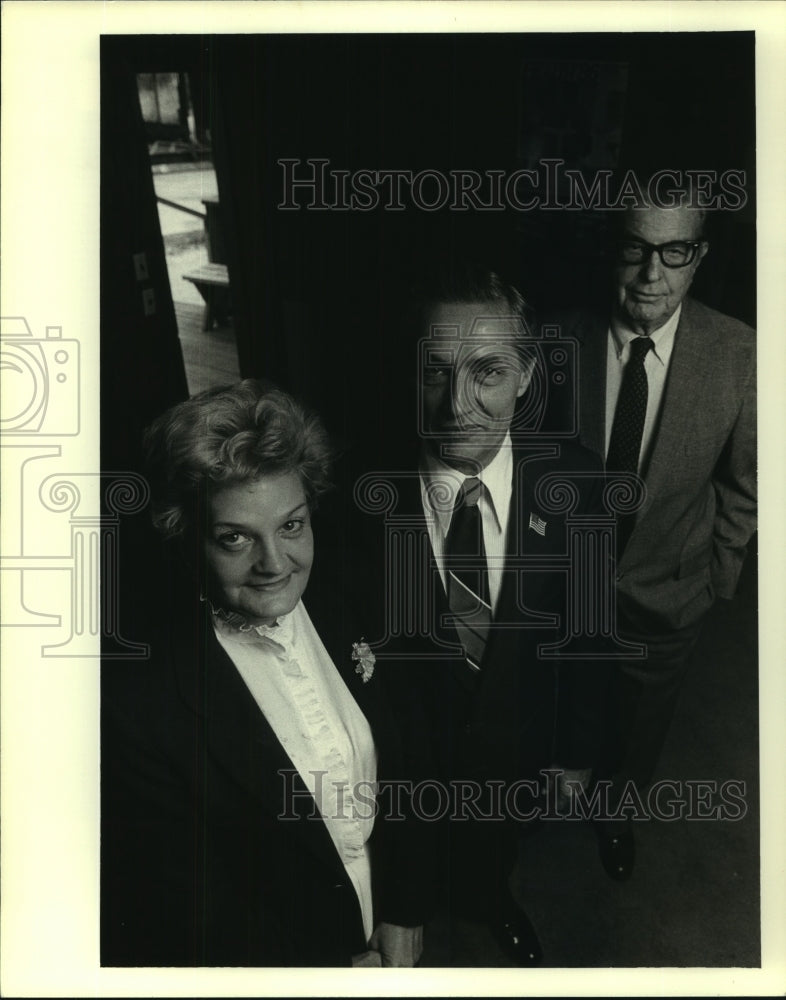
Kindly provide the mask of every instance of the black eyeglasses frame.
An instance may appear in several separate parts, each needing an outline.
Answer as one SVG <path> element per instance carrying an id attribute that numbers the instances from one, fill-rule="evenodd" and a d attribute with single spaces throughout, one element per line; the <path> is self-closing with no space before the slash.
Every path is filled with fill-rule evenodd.
<path id="1" fill-rule="evenodd" d="M 672 240 L 662 244 L 654 245 L 638 239 L 629 238 L 619 240 L 617 246 L 618 257 L 622 263 L 633 266 L 648 263 L 653 253 L 657 252 L 659 258 L 664 267 L 671 269 L 678 269 L 688 266 L 694 262 L 699 247 L 706 244 L 706 240 Z M 688 247 L 690 251 L 688 258 L 681 263 L 668 263 L 664 256 L 664 251 L 670 247 Z M 641 247 L 644 252 L 640 260 L 625 260 L 623 248 L 626 244 Z"/>

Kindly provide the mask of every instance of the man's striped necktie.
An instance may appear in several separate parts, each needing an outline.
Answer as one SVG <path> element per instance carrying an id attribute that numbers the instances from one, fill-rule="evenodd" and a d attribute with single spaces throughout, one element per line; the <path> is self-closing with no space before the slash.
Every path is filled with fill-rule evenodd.
<path id="1" fill-rule="evenodd" d="M 481 481 L 473 477 L 465 480 L 456 498 L 445 546 L 448 601 L 467 662 L 472 670 L 479 671 L 481 667 L 491 620 L 491 611 L 485 550 L 483 539 L 482 519 L 478 504 L 483 488 Z"/>

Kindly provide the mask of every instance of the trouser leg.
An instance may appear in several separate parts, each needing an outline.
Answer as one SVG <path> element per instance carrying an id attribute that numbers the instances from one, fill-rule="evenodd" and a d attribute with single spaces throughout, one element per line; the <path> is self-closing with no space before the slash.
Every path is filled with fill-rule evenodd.
<path id="1" fill-rule="evenodd" d="M 622 661 L 615 669 L 611 687 L 611 724 L 615 731 L 616 751 L 611 770 L 615 786 L 620 790 L 631 781 L 639 791 L 646 788 L 652 781 L 676 708 L 681 687 L 694 649 L 700 634 L 701 622 L 688 628 L 657 635 L 643 633 L 623 627 L 622 636 L 625 640 L 645 644 L 647 653 L 643 659 Z"/>
<path id="2" fill-rule="evenodd" d="M 481 795 L 473 802 L 471 812 L 478 815 L 469 815 L 470 810 L 459 807 L 450 819 L 447 831 L 447 847 L 449 855 L 450 908 L 457 915 L 482 922 L 495 920 L 508 896 L 509 879 L 517 858 L 517 839 L 514 825 L 511 820 L 500 816 L 498 803 L 484 785 L 478 785 Z"/>

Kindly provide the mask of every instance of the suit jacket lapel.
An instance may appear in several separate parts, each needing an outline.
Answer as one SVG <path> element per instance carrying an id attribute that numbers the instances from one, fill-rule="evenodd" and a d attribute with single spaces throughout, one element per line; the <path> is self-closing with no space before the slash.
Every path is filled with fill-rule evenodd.
<path id="1" fill-rule="evenodd" d="M 605 457 L 605 408 L 608 328 L 608 320 L 597 316 L 592 316 L 575 332 L 580 345 L 579 349 L 578 406 L 580 439 L 582 444 L 602 457 Z"/>
<path id="2" fill-rule="evenodd" d="M 358 665 L 352 658 L 353 644 L 366 639 L 362 624 L 355 620 L 352 609 L 342 600 L 338 603 L 335 598 L 343 596 L 330 586 L 329 578 L 324 585 L 311 586 L 303 597 L 309 616 L 335 667 L 376 735 L 380 720 L 379 702 L 377 696 L 378 685 L 373 684 L 373 676 L 366 682 L 356 669 Z M 328 601 L 319 600 L 327 595 Z"/>
<path id="3" fill-rule="evenodd" d="M 198 615 L 199 627 L 186 634 L 186 630 L 176 631 L 175 668 L 181 693 L 191 708 L 202 720 L 208 752 L 226 773 L 241 785 L 252 799 L 261 802 L 268 813 L 277 816 L 285 805 L 298 816 L 299 822 L 292 822 L 293 835 L 301 837 L 305 846 L 340 873 L 341 863 L 325 824 L 314 819 L 315 805 L 292 762 L 247 688 L 238 671 L 216 639 L 209 613 Z"/>
<path id="4" fill-rule="evenodd" d="M 712 332 L 695 325 L 692 320 L 692 302 L 686 298 L 675 336 L 675 340 L 649 465 L 644 477 L 647 488 L 647 496 L 637 518 L 637 527 L 652 507 L 653 498 L 662 494 L 673 475 L 675 456 L 681 454 L 685 445 L 686 432 L 692 425 L 695 413 L 706 413 L 706 407 L 702 400 L 704 385 L 702 374 L 704 363 L 714 337 Z"/>
<path id="5" fill-rule="evenodd" d="M 526 471 L 526 464 L 522 455 L 514 450 L 513 465 L 513 480 L 505 549 L 506 554 L 505 567 L 494 622 L 509 621 L 520 616 L 516 605 L 525 601 L 525 595 L 521 590 L 526 587 L 529 574 L 518 572 L 515 568 L 515 560 L 519 559 L 525 552 L 528 540 L 528 527 L 531 515 L 535 514 L 533 485 Z M 490 637 L 492 641 L 495 633 L 493 628 Z M 531 532 L 534 536 L 539 537 L 536 532 Z"/>
<path id="6" fill-rule="evenodd" d="M 674 463 L 674 456 L 683 446 L 686 429 L 701 402 L 698 395 L 702 388 L 702 367 L 713 336 L 710 332 L 694 326 L 691 320 L 691 303 L 686 299 L 676 334 L 661 409 L 661 413 L 649 466 L 645 478 L 650 494 L 660 488 L 668 479 Z M 648 507 L 645 503 L 641 517 Z"/>
<path id="7" fill-rule="evenodd" d="M 396 512 L 410 521 L 410 527 L 417 535 L 417 551 L 423 561 L 412 570 L 419 575 L 418 584 L 420 599 L 428 602 L 429 614 L 423 613 L 424 621 L 428 621 L 430 634 L 427 640 L 430 647 L 439 646 L 447 656 L 446 663 L 460 685 L 470 691 L 475 690 L 475 677 L 468 667 L 461 651 L 461 645 L 456 629 L 449 623 L 451 613 L 446 593 L 431 545 L 421 493 L 420 474 L 410 472 L 403 473 L 400 483 L 400 497 Z M 413 469 L 418 470 L 419 461 L 416 455 L 413 459 Z"/>
<path id="8" fill-rule="evenodd" d="M 552 622 L 543 619 L 537 610 L 544 583 L 552 582 L 555 574 L 536 569 L 520 571 L 518 561 L 524 556 L 534 557 L 554 555 L 563 542 L 556 543 L 551 534 L 556 531 L 564 531 L 564 519 L 541 510 L 535 498 L 535 487 L 539 473 L 530 468 L 528 460 L 537 462 L 546 457 L 543 452 L 529 456 L 525 452 L 514 450 L 513 486 L 506 542 L 506 562 L 495 617 L 495 623 L 517 622 L 517 630 L 507 632 L 508 639 L 529 622 L 534 627 L 547 625 Z M 505 636 L 504 630 L 495 630 L 492 625 L 484 668 L 484 678 L 491 676 L 496 661 L 495 650 Z M 531 523 L 534 518 L 540 519 L 545 525 L 543 535 Z M 522 608 L 530 610 L 529 619 Z"/>

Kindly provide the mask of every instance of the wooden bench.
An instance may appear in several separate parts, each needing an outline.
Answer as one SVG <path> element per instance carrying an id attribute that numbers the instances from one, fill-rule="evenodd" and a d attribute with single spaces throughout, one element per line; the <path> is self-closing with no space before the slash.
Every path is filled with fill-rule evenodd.
<path id="1" fill-rule="evenodd" d="M 204 300 L 206 305 L 203 329 L 208 332 L 216 322 L 220 326 L 228 325 L 231 314 L 231 301 L 228 271 L 226 265 L 217 263 L 208 263 L 191 272 L 183 275 L 183 279 L 193 283 Z"/>

